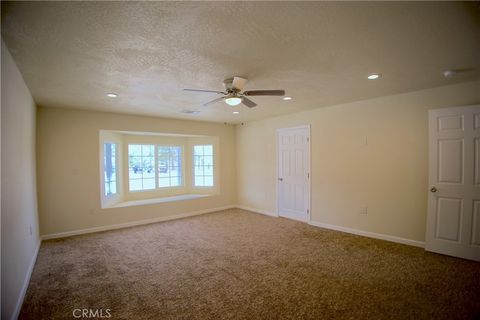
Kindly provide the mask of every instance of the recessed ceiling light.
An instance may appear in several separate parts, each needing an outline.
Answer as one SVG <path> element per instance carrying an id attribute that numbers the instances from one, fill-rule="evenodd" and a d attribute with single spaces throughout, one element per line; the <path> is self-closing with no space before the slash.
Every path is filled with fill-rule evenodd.
<path id="1" fill-rule="evenodd" d="M 233 111 L 233 114 L 239 114 L 241 112 L 237 111 Z"/>
<path id="2" fill-rule="evenodd" d="M 367 78 L 370 80 L 374 80 L 380 78 L 380 74 L 370 74 Z"/>
<path id="3" fill-rule="evenodd" d="M 286 101 L 291 100 L 292 100 L 292 97 L 288 96 L 284 96 L 286 97 L 281 98 Z"/>
<path id="4" fill-rule="evenodd" d="M 107 97 L 114 98 L 118 97 L 118 95 L 114 93 L 107 93 Z"/>
<path id="5" fill-rule="evenodd" d="M 457 71 L 455 70 L 445 70 L 443 73 L 444 77 L 447 78 L 455 77 L 457 75 Z"/>

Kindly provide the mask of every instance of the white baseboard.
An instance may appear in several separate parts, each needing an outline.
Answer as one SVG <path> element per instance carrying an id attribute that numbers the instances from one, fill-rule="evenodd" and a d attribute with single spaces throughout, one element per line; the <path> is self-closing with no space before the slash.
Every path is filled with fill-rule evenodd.
<path id="1" fill-rule="evenodd" d="M 231 205 L 229 206 L 219 207 L 215 208 L 202 210 L 179 214 L 148 219 L 141 220 L 118 224 L 95 227 L 64 232 L 42 235 L 40 239 L 45 240 L 59 238 L 91 233 L 112 230 L 135 226 L 150 224 L 160 222 L 177 219 L 209 213 L 235 208 L 235 205 Z"/>
<path id="2" fill-rule="evenodd" d="M 231 205 L 222 207 L 215 208 L 191 212 L 142 220 L 129 222 L 120 224 L 110 225 L 83 229 L 64 232 L 52 234 L 42 235 L 40 239 L 44 240 L 67 237 L 77 235 L 112 230 L 135 226 L 148 224 L 194 216 L 209 213 L 235 208 L 236 208 L 273 217 L 278 217 L 278 214 L 264 210 L 249 207 L 241 205 Z M 328 229 L 367 237 L 394 242 L 418 247 L 425 248 L 425 243 L 423 242 L 404 238 L 383 234 L 376 233 L 345 227 L 314 221 L 308 221 L 307 223 L 311 225 Z M 34 261 L 31 267 L 33 269 Z"/>
<path id="3" fill-rule="evenodd" d="M 422 248 L 425 248 L 425 242 L 398 237 L 389 235 L 376 233 L 345 227 L 314 221 L 306 221 L 308 224 L 319 227 L 352 234 L 383 240 L 398 243 L 414 246 Z M 235 207 L 241 209 L 252 212 L 274 217 L 278 217 L 278 214 L 266 211 L 237 204 Z"/>
<path id="4" fill-rule="evenodd" d="M 370 232 L 356 229 L 323 223 L 315 221 L 309 221 L 308 223 L 311 225 L 323 228 L 357 235 L 393 242 L 424 248 L 425 244 L 424 242 L 403 238 L 389 235 Z"/>
<path id="5" fill-rule="evenodd" d="M 254 208 L 248 207 L 241 205 L 235 205 L 236 208 L 261 214 L 273 217 L 277 217 L 279 216 L 275 213 L 274 213 L 267 211 Z"/>
<path id="6" fill-rule="evenodd" d="M 12 315 L 11 320 L 15 320 L 18 318 L 28 287 L 33 270 L 37 259 L 38 254 L 41 244 L 41 240 L 39 240 L 33 256 L 29 266 L 27 270 L 27 273 L 18 298 L 17 303 L 15 307 L 14 313 Z"/>

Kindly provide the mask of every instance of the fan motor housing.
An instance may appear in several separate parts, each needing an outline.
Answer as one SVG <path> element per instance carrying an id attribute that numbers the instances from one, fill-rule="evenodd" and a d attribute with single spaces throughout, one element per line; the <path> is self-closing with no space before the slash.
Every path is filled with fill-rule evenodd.
<path id="1" fill-rule="evenodd" d="M 223 83 L 226 91 L 229 92 L 233 91 L 233 78 L 228 78 L 226 79 L 225 79 Z"/>

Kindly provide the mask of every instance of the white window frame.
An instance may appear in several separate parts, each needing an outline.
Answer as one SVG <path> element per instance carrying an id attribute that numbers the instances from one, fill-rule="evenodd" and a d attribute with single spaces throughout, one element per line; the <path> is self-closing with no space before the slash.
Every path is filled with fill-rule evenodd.
<path id="1" fill-rule="evenodd" d="M 216 187 L 216 178 L 217 174 L 216 165 L 217 164 L 216 157 L 216 147 L 214 143 L 212 142 L 205 142 L 194 143 L 192 144 L 191 153 L 192 168 L 191 177 L 191 182 L 192 186 L 190 186 L 194 189 L 212 189 Z M 212 147 L 212 175 L 213 185 L 211 186 L 197 186 L 195 183 L 195 146 L 204 146 L 206 145 L 211 145 Z M 202 176 L 205 177 L 205 175 Z"/>
<path id="2" fill-rule="evenodd" d="M 176 189 L 183 188 L 186 186 L 185 181 L 185 175 L 186 170 L 185 161 L 186 160 L 185 153 L 185 149 L 183 145 L 165 144 L 156 144 L 155 147 L 155 153 L 156 175 L 156 189 L 166 190 L 171 189 Z M 180 160 L 181 166 L 180 175 L 181 181 L 180 185 L 176 186 L 172 186 L 164 187 L 159 186 L 159 178 L 161 178 L 159 175 L 159 165 L 158 167 L 159 162 L 158 151 L 160 147 L 170 147 L 168 148 L 176 147 L 180 148 Z M 169 176 L 170 180 L 171 176 Z"/>
<path id="3" fill-rule="evenodd" d="M 157 190 L 157 181 L 156 162 L 157 158 L 156 153 L 156 149 L 155 144 L 149 143 L 127 143 L 126 146 L 126 151 L 127 161 L 126 165 L 127 173 L 127 192 L 131 193 L 146 192 L 151 192 Z M 129 160 L 130 156 L 129 153 L 129 149 L 130 145 L 138 145 L 142 146 L 147 145 L 153 145 L 154 147 L 154 153 L 155 177 L 152 179 L 155 179 L 155 187 L 152 189 L 130 190 L 130 179 Z M 143 178 L 144 180 L 143 176 L 141 179 L 134 179 L 137 180 L 142 180 L 142 188 L 143 186 Z M 139 157 L 143 158 L 143 155 Z M 142 168 L 142 174 L 143 172 L 143 166 Z"/>
<path id="4" fill-rule="evenodd" d="M 126 144 L 126 149 L 127 163 L 126 167 L 127 171 L 127 193 L 142 193 L 163 191 L 166 192 L 169 190 L 176 190 L 180 189 L 185 188 L 185 154 L 183 145 L 175 144 L 164 144 L 152 143 L 134 142 L 130 142 Z M 129 145 L 147 145 L 154 146 L 154 155 L 155 189 L 130 190 L 130 183 L 129 158 Z M 181 165 L 182 163 L 181 172 L 181 185 L 177 186 L 159 187 L 159 176 L 158 157 L 158 153 L 159 147 L 179 147 L 181 150 Z"/>

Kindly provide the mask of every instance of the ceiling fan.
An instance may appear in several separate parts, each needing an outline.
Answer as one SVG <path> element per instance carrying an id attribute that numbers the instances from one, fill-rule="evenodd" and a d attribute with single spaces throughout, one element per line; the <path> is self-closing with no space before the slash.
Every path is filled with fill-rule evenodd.
<path id="1" fill-rule="evenodd" d="M 231 106 L 235 106 L 241 103 L 250 108 L 257 106 L 258 105 L 246 96 L 285 96 L 285 90 L 256 90 L 242 91 L 244 87 L 248 80 L 245 78 L 235 76 L 235 77 L 224 80 L 225 91 L 220 91 L 197 89 L 184 89 L 184 91 L 188 91 L 203 92 L 220 94 L 223 96 L 203 104 L 205 106 L 224 100 L 227 104 Z"/>

